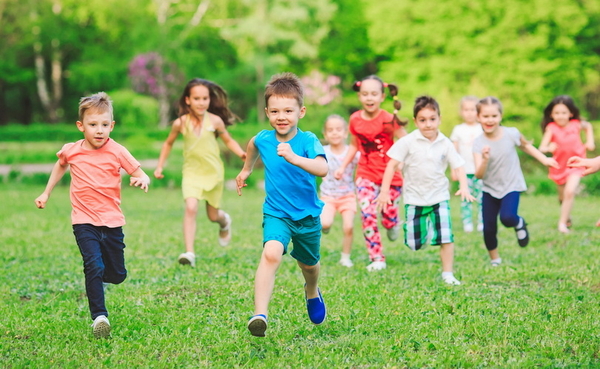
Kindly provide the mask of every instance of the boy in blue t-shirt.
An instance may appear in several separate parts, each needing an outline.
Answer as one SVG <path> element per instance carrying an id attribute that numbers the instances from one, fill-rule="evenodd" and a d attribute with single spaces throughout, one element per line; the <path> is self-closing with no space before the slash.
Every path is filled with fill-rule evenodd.
<path id="1" fill-rule="evenodd" d="M 309 318 L 315 324 L 321 324 L 326 318 L 326 308 L 318 286 L 321 230 L 320 215 L 324 203 L 318 199 L 315 176 L 325 177 L 329 171 L 323 147 L 312 132 L 304 132 L 297 128 L 299 119 L 304 117 L 306 109 L 303 103 L 303 88 L 298 77 L 291 73 L 283 73 L 272 77 L 265 89 L 266 114 L 274 130 L 263 130 L 250 140 L 247 149 L 247 158 L 243 168 L 236 178 L 238 193 L 241 197 L 241 189 L 246 186 L 245 180 L 250 176 L 256 159 L 260 155 L 265 167 L 265 183 L 266 197 L 263 206 L 263 250 L 260 262 L 255 275 L 255 311 L 248 323 L 248 328 L 253 336 L 263 337 L 267 328 L 267 317 L 268 305 L 273 291 L 276 272 L 291 240 L 293 244 L 292 257 L 296 259 L 305 280 L 305 295 Z"/>

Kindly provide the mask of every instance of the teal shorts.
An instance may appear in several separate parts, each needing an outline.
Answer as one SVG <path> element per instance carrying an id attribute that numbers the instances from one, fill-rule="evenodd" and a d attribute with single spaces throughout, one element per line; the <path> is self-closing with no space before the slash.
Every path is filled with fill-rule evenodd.
<path id="1" fill-rule="evenodd" d="M 319 262 L 320 258 L 321 223 L 319 217 L 308 216 L 300 220 L 296 221 L 286 218 L 280 218 L 264 214 L 263 217 L 263 245 L 269 241 L 277 241 L 283 244 L 284 250 L 283 254 L 287 254 L 287 247 L 291 239 L 293 245 L 293 249 L 290 254 L 296 260 L 310 266 L 315 265 Z"/>

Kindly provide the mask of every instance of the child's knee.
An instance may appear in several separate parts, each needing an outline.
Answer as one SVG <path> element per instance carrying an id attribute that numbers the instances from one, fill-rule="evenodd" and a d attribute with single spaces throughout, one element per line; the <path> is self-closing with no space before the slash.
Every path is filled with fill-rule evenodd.
<path id="1" fill-rule="evenodd" d="M 500 220 L 502 224 L 506 227 L 514 227 L 518 225 L 519 221 L 519 216 L 511 214 L 509 215 L 500 215 Z"/>
<path id="2" fill-rule="evenodd" d="M 280 242 L 276 241 L 267 241 L 264 246 L 263 250 L 262 257 L 266 262 L 271 263 L 277 263 L 281 262 L 283 255 L 283 250 L 284 252 L 283 246 Z"/>
<path id="3" fill-rule="evenodd" d="M 298 262 L 299 267 L 303 270 L 309 272 L 313 271 L 319 268 L 319 263 L 312 265 L 308 265 L 304 263 L 300 262 Z"/>
<path id="4" fill-rule="evenodd" d="M 127 272 L 125 271 L 126 272 L 112 274 L 108 276 L 105 275 L 104 282 L 110 283 L 113 284 L 119 284 L 123 282 L 124 282 L 127 277 Z"/>

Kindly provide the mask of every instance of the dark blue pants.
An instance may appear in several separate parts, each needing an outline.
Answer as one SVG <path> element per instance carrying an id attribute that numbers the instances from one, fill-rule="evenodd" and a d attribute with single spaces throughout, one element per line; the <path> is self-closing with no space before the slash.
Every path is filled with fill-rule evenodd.
<path id="1" fill-rule="evenodd" d="M 502 223 L 506 227 L 516 227 L 519 222 L 519 217 L 517 213 L 520 197 L 520 192 L 511 192 L 500 199 L 492 197 L 489 193 L 483 192 L 482 201 L 482 208 L 484 229 L 483 232 L 485 245 L 488 250 L 493 250 L 498 247 L 497 234 L 497 219 L 499 214 L 501 224 Z"/>
<path id="2" fill-rule="evenodd" d="M 121 227 L 111 228 L 100 226 L 94 226 L 90 224 L 75 224 L 73 227 L 74 234 L 82 256 L 85 276 L 85 284 L 92 320 L 101 315 L 109 316 L 105 306 L 103 282 L 115 284 L 119 284 L 125 280 L 127 275 L 124 262 L 124 235 Z"/>

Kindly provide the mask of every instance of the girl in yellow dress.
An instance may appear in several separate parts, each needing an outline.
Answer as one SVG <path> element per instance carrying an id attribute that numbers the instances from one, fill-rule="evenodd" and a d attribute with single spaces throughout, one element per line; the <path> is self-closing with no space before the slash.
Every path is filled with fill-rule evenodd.
<path id="1" fill-rule="evenodd" d="M 178 135 L 182 134 L 184 138 L 184 157 L 182 187 L 185 206 L 183 225 L 184 240 L 186 251 L 180 255 L 178 260 L 180 264 L 195 266 L 194 242 L 196 230 L 196 220 L 199 200 L 206 200 L 206 210 L 209 220 L 219 224 L 219 245 L 224 246 L 228 245 L 231 239 L 231 217 L 224 211 L 220 207 L 224 184 L 224 167 L 220 154 L 217 138 L 221 138 L 227 147 L 244 161 L 246 156 L 245 152 L 226 130 L 226 126 L 231 125 L 236 117 L 228 108 L 226 92 L 218 85 L 211 81 L 195 78 L 188 82 L 179 101 L 179 118 L 174 121 L 170 132 L 162 148 L 154 175 L 158 179 L 164 178 L 163 169 L 166 160 Z"/>

